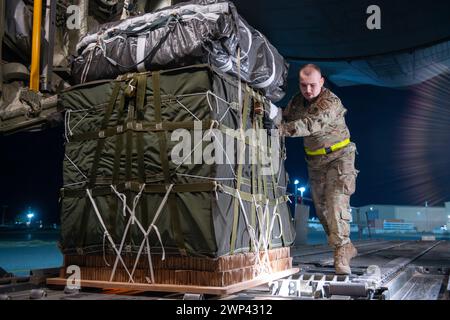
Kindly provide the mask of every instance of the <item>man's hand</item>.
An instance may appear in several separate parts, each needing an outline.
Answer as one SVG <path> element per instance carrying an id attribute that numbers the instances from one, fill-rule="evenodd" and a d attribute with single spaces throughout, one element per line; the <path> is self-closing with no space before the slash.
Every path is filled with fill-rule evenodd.
<path id="1" fill-rule="evenodd" d="M 290 137 L 295 136 L 296 132 L 295 124 L 294 122 L 290 122 L 288 123 L 283 123 L 278 126 L 280 136 Z"/>

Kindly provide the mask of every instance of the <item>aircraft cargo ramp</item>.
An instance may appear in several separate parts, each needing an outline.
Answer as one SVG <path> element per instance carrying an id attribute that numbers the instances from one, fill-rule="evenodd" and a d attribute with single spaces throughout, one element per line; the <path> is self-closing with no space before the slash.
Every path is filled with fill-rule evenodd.
<path id="1" fill-rule="evenodd" d="M 204 295 L 187 292 L 147 292 L 135 290 L 115 289 L 89 289 L 82 286 L 81 290 L 70 291 L 62 286 L 45 285 L 45 277 L 52 277 L 51 273 L 46 276 L 41 272 L 41 285 L 37 285 L 36 276 L 31 276 L 28 282 L 24 279 L 8 282 L 3 280 L 0 286 L 0 298 L 18 300 L 34 298 L 49 300 L 170 300 L 193 299 L 220 300 L 302 300 L 341 299 L 348 300 L 352 299 L 393 300 L 449 300 L 450 242 L 446 241 L 399 241 L 368 240 L 354 242 L 359 252 L 351 262 L 353 275 L 349 276 L 336 276 L 334 272 L 332 250 L 326 245 L 311 245 L 292 248 L 293 266 L 301 271 L 285 278 L 253 287 L 242 287 L 241 291 L 227 295 Z"/>

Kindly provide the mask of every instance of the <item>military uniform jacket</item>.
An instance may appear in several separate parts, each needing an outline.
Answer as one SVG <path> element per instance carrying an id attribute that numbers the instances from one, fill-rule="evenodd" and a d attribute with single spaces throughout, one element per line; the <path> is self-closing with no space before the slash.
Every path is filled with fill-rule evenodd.
<path id="1" fill-rule="evenodd" d="M 319 96 L 309 103 L 300 93 L 294 96 L 282 113 L 283 122 L 281 126 L 281 134 L 290 137 L 304 137 L 304 147 L 314 151 L 323 148 L 327 148 L 350 137 L 350 134 L 344 118 L 347 111 L 342 104 L 339 98 L 333 93 L 329 89 L 323 88 Z"/>

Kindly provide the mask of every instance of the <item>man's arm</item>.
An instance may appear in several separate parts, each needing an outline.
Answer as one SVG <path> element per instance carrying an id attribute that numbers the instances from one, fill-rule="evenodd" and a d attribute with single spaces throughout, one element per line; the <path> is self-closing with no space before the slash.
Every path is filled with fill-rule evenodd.
<path id="1" fill-rule="evenodd" d="M 295 121 L 285 122 L 279 126 L 280 134 L 289 137 L 303 137 L 312 135 L 321 131 L 330 123 L 334 121 L 339 114 L 341 108 L 339 108 L 340 104 L 340 100 L 336 97 L 327 97 L 312 107 L 309 111 L 306 116 L 301 119 Z"/>

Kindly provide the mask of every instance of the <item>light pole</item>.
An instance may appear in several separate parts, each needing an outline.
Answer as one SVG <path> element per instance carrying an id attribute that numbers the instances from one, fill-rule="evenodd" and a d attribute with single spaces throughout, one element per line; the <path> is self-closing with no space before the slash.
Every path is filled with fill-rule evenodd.
<path id="1" fill-rule="evenodd" d="M 298 191 L 302 192 L 301 193 L 301 197 L 303 197 L 303 193 L 305 192 L 306 188 L 304 187 L 300 187 L 302 188 L 298 188 Z"/>
<path id="2" fill-rule="evenodd" d="M 300 191 L 301 195 L 301 204 L 303 201 L 303 195 L 306 189 L 305 187 L 301 187 L 296 190 Z"/>
<path id="3" fill-rule="evenodd" d="M 368 231 L 369 239 L 372 239 L 370 226 L 369 219 L 369 214 L 366 210 L 366 218 Z M 371 216 L 374 213 L 372 213 L 373 211 L 373 207 L 370 207 Z"/>
<path id="4" fill-rule="evenodd" d="M 297 200 L 298 195 L 297 190 L 298 192 L 297 187 L 298 183 L 299 185 L 299 181 L 300 180 L 296 179 L 294 181 L 294 189 L 295 187 L 294 194 L 294 218 L 296 214 Z"/>
<path id="5" fill-rule="evenodd" d="M 34 218 L 35 215 L 34 214 L 31 210 L 32 209 L 29 209 L 27 214 L 26 217 L 28 218 L 27 225 L 30 226 L 33 218 Z"/>

